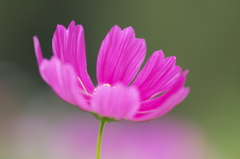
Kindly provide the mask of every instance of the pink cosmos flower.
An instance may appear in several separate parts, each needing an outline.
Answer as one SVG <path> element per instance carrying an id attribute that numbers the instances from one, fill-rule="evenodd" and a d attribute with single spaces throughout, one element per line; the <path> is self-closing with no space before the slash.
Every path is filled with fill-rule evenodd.
<path id="1" fill-rule="evenodd" d="M 113 118 L 116 120 L 126 119 L 132 121 L 144 121 L 160 117 L 169 111 L 183 100 L 189 92 L 189 88 L 184 87 L 186 76 L 188 71 L 182 72 L 182 68 L 176 65 L 176 57 L 164 57 L 164 53 L 160 50 L 153 53 L 141 71 L 137 74 L 144 60 L 146 53 L 146 47 L 145 40 L 136 38 L 133 28 L 129 27 L 122 30 L 118 26 L 114 26 L 107 35 L 103 41 L 100 48 L 97 61 L 97 76 L 98 84 L 95 88 L 87 72 L 84 33 L 82 25 L 76 25 L 73 20 L 67 29 L 63 25 L 58 25 L 54 34 L 52 41 L 53 56 L 50 60 L 43 58 L 42 52 L 38 38 L 34 35 L 34 46 L 40 73 L 45 82 L 65 101 L 81 108 L 82 110 L 92 112 L 101 117 Z"/>

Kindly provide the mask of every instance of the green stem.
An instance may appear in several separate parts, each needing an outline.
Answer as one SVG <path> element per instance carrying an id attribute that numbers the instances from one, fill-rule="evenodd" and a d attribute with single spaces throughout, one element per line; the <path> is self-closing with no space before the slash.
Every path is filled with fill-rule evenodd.
<path id="1" fill-rule="evenodd" d="M 105 124 L 106 124 L 106 121 L 102 120 L 100 120 L 100 125 L 98 135 L 97 145 L 96 152 L 96 159 L 100 159 L 101 155 L 100 156 L 101 150 L 101 146 L 102 136 Z"/>

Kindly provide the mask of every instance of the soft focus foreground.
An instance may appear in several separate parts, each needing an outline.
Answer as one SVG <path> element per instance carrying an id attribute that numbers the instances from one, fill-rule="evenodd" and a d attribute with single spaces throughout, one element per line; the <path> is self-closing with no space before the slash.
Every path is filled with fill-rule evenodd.
<path id="1" fill-rule="evenodd" d="M 2 141 L 1 142 L 0 157 L 6 159 L 68 159 L 93 159 L 95 155 L 95 147 L 99 122 L 92 116 L 88 113 L 84 113 L 79 109 L 72 106 L 73 110 L 66 109 L 69 105 L 61 101 L 50 91 L 41 90 L 37 96 L 32 95 L 29 100 L 25 98 L 5 81 L 1 81 L 1 100 L 9 109 L 5 111 L 12 115 L 1 114 L 1 127 L 3 127 L 1 134 Z M 140 123 L 133 123 L 124 121 L 118 122 L 108 123 L 104 132 L 102 150 L 102 158 L 105 159 L 193 159 L 219 159 L 214 152 L 213 148 L 205 137 L 203 131 L 187 122 L 181 121 L 181 119 L 173 116 L 165 116 L 150 122 Z M 27 111 L 21 112 L 16 106 L 25 106 Z M 23 81 L 27 81 L 26 77 Z M 26 83 L 31 85 L 31 82 Z"/>
<path id="2" fill-rule="evenodd" d="M 153 121 L 149 123 L 137 124 L 126 122 L 117 122 L 108 124 L 103 138 L 102 153 L 102 158 L 105 159 L 215 159 L 210 154 L 211 150 L 206 140 L 197 129 L 185 124 L 174 118 L 164 117 L 164 119 Z M 66 114 L 64 118 L 61 117 L 54 121 L 51 121 L 51 111 L 49 114 L 40 117 L 33 114 L 20 118 L 14 122 L 14 126 L 10 141 L 8 141 L 10 145 L 10 150 L 15 152 L 13 153 L 9 152 L 6 158 L 41 159 L 47 158 L 52 159 L 93 159 L 95 155 L 95 148 L 98 123 L 94 118 L 91 118 L 82 113 Z"/>

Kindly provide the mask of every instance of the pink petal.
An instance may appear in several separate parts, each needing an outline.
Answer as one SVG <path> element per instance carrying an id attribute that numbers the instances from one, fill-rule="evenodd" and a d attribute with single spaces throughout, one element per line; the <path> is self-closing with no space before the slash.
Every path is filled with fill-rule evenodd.
<path id="1" fill-rule="evenodd" d="M 40 73 L 45 82 L 49 85 L 50 85 L 57 95 L 67 102 L 78 106 L 84 110 L 86 111 L 90 111 L 90 108 L 88 107 L 86 102 L 84 98 L 79 91 L 78 84 L 77 76 L 72 66 L 68 64 L 64 64 L 59 60 L 55 57 L 54 57 L 49 60 L 44 59 L 41 64 L 40 69 Z"/>
<path id="2" fill-rule="evenodd" d="M 67 29 L 63 26 L 62 25 L 58 25 L 55 32 L 52 40 L 53 50 L 54 55 L 59 59 L 65 64 L 71 64 L 75 70 L 77 75 L 81 80 L 85 87 L 88 92 L 92 92 L 94 89 L 94 87 L 89 76 L 87 72 L 86 57 L 85 49 L 84 32 L 83 27 L 80 25 L 76 25 L 75 27 L 75 23 L 76 22 L 72 21 Z M 79 87 L 83 88 L 80 84 Z"/>
<path id="3" fill-rule="evenodd" d="M 188 71 L 185 71 L 177 80 L 173 87 L 168 91 L 159 97 L 143 102 L 137 115 L 136 115 L 130 120 L 137 121 L 144 121 L 149 120 L 160 117 L 168 112 L 178 104 L 184 100 L 188 94 L 190 90 L 190 88 L 185 88 L 184 85 L 186 78 L 187 77 L 185 77 Z"/>
<path id="4" fill-rule="evenodd" d="M 164 59 L 164 54 L 161 50 L 153 53 L 153 54 L 149 59 L 146 64 L 137 77 L 133 84 L 134 85 L 138 87 L 140 92 L 141 92 L 141 98 L 143 101 L 148 99 L 152 97 L 157 93 L 161 93 L 167 90 L 172 87 L 176 80 L 180 75 L 181 73 L 181 69 L 180 67 L 175 65 L 176 61 L 175 57 L 169 57 Z"/>
<path id="5" fill-rule="evenodd" d="M 112 85 L 117 82 L 120 82 L 127 85 L 132 81 L 139 69 L 145 57 L 146 51 L 146 45 L 144 39 L 139 39 L 135 38 L 135 34 L 133 28 L 129 27 L 123 30 L 117 26 L 114 26 L 107 35 L 102 44 L 99 53 L 97 63 L 97 78 L 99 84 L 107 83 Z"/>
<path id="6" fill-rule="evenodd" d="M 113 119 L 120 120 L 124 118 L 127 119 L 133 116 L 139 108 L 140 104 L 140 98 L 138 90 L 134 87 L 128 87 L 128 88 L 121 84 L 117 84 L 113 86 L 108 86 L 100 85 L 97 89 L 95 93 L 91 102 L 91 106 L 93 111 L 102 117 L 115 118 Z"/>
<path id="7" fill-rule="evenodd" d="M 37 60 L 38 65 L 40 65 L 41 61 L 42 63 L 43 57 L 40 45 L 39 41 L 36 35 L 35 37 L 34 35 L 33 39 L 34 43 L 34 47 Z"/>

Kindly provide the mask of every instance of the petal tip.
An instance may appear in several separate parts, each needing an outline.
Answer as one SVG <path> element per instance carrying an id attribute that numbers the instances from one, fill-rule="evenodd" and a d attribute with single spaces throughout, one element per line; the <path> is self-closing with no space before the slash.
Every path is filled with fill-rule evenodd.
<path id="1" fill-rule="evenodd" d="M 186 69 L 182 74 L 186 77 L 190 70 Z"/>
<path id="2" fill-rule="evenodd" d="M 155 51 L 152 56 L 156 56 L 164 58 L 165 56 L 163 51 L 161 50 L 157 50 L 159 51 Z"/>
<path id="3" fill-rule="evenodd" d="M 34 47 L 35 53 L 37 60 L 38 65 L 40 65 L 43 59 L 42 53 L 40 45 L 40 43 L 37 36 L 35 36 L 37 35 L 33 36 Z"/>
<path id="4" fill-rule="evenodd" d="M 75 21 L 73 19 L 70 23 L 70 25 L 74 25 L 73 26 L 75 25 Z"/>
<path id="5" fill-rule="evenodd" d="M 111 31 L 121 31 L 122 30 L 118 25 L 114 25 L 111 29 Z"/>

